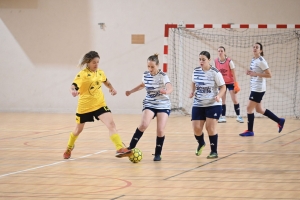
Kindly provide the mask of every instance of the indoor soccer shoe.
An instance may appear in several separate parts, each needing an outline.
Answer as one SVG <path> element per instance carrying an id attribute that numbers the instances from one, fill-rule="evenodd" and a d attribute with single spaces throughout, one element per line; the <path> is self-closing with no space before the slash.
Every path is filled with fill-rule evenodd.
<path id="1" fill-rule="evenodd" d="M 244 123 L 244 122 L 243 118 L 239 115 L 238 117 L 237 115 L 236 121 L 240 123 Z"/>
<path id="2" fill-rule="evenodd" d="M 71 151 L 74 149 L 75 145 L 71 148 L 67 148 L 63 155 L 64 160 L 65 159 L 69 159 L 71 156 Z"/>
<path id="3" fill-rule="evenodd" d="M 200 146 L 202 145 L 199 144 L 197 149 L 196 150 L 195 154 L 196 156 L 200 156 L 202 152 L 202 151 L 204 148 L 205 146 L 205 142 L 204 145 Z"/>
<path id="4" fill-rule="evenodd" d="M 279 128 L 278 132 L 280 133 L 282 130 L 284 126 L 285 120 L 284 118 L 280 118 L 280 120 L 278 124 L 278 128 Z"/>
<path id="5" fill-rule="evenodd" d="M 254 136 L 254 132 L 253 132 L 246 130 L 244 132 L 239 134 L 241 136 L 247 137 L 248 136 Z"/>
<path id="6" fill-rule="evenodd" d="M 116 151 L 116 155 L 115 156 L 119 158 L 126 157 L 128 157 L 132 155 L 132 151 L 128 148 L 122 148 Z"/>
<path id="7" fill-rule="evenodd" d="M 215 152 L 211 152 L 207 157 L 207 159 L 213 159 L 218 158 L 218 154 Z"/>
<path id="8" fill-rule="evenodd" d="M 226 123 L 226 117 L 224 116 L 220 116 L 219 121 L 218 119 L 218 123 Z"/>
<path id="9" fill-rule="evenodd" d="M 153 161 L 161 161 L 161 155 L 154 155 L 154 157 Z"/>

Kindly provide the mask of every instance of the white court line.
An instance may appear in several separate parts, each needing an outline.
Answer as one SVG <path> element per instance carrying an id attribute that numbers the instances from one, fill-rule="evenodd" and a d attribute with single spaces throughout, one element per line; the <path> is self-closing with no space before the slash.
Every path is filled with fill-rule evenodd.
<path id="1" fill-rule="evenodd" d="M 36 167 L 23 170 L 18 171 L 5 174 L 1 175 L 0 174 L 0 178 L 5 177 L 7 176 L 21 173 L 34 170 L 42 168 L 51 166 L 56 165 L 58 164 L 67 162 L 76 160 L 88 157 L 94 155 L 102 153 L 107 151 L 108 150 L 104 150 L 91 154 L 89 154 L 84 156 L 78 157 L 80 158 L 66 160 L 53 163 L 52 164 L 44 165 Z"/>

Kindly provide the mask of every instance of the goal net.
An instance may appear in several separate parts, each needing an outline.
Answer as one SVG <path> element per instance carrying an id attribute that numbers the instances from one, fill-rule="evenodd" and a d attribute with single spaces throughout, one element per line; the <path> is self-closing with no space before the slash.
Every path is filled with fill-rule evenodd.
<path id="1" fill-rule="evenodd" d="M 300 46 L 299 42 L 300 30 L 300 25 L 214 25 L 173 24 L 165 26 L 164 66 L 164 71 L 168 74 L 174 89 L 170 97 L 172 105 L 172 111 L 178 112 L 187 115 L 191 113 L 193 99 L 188 98 L 191 88 L 191 80 L 193 71 L 195 67 L 199 66 L 199 53 L 204 50 L 210 52 L 211 58 L 210 64 L 214 66 L 214 59 L 218 57 L 217 50 L 219 46 L 224 46 L 226 50 L 226 55 L 232 59 L 235 65 L 235 73 L 241 90 L 237 95 L 240 106 L 242 117 L 247 115 L 246 108 L 249 100 L 250 88 L 250 77 L 245 74 L 246 69 L 250 67 L 250 62 L 253 56 L 252 48 L 255 43 L 259 42 L 263 45 L 264 57 L 269 65 L 272 77 L 267 79 L 267 89 L 262 102 L 264 108 L 267 108 L 281 117 L 294 117 L 298 118 L 300 115 L 300 71 L 299 67 L 300 63 Z M 233 104 L 229 92 L 226 92 L 226 116 L 235 116 Z M 262 116 L 257 113 L 256 116 Z"/>

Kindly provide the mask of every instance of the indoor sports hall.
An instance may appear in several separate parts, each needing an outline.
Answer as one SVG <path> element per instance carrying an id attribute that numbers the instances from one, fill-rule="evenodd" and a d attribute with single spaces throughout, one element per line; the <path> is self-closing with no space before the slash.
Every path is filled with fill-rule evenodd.
<path id="1" fill-rule="evenodd" d="M 42 200 L 46 199 L 69 200 L 109 199 L 114 200 L 200 200 L 300 200 L 300 0 L 254 0 L 250 1 L 232 0 L 225 1 L 183 0 L 125 0 L 0 0 L 0 164 L 0 200 Z M 192 75 L 195 68 L 199 67 L 199 53 L 206 50 L 211 54 L 210 65 L 214 66 L 220 45 L 226 48 L 226 54 L 235 64 L 235 73 L 240 89 L 237 95 L 240 107 L 239 112 L 245 123 L 236 122 L 235 108 L 227 91 L 226 98 L 226 123 L 216 123 L 218 153 L 216 158 L 208 159 L 212 145 L 205 125 L 203 131 L 205 145 L 200 156 L 196 156 L 198 143 L 195 138 L 191 119 L 194 99 L 189 97 L 194 79 Z M 167 75 L 172 86 L 172 92 L 168 95 L 171 105 L 164 132 L 165 136 L 160 159 L 155 161 L 157 133 L 160 127 L 158 116 L 153 119 L 136 146 L 142 154 L 138 163 L 131 162 L 127 156 L 118 159 L 114 144 L 122 142 L 123 147 L 129 147 L 139 124 L 143 123 L 145 98 L 148 93 L 144 88 L 133 94 L 127 94 L 144 81 L 144 75 L 149 69 L 149 56 L 158 54 L 158 68 Z M 64 152 L 68 151 L 72 133 L 78 131 L 78 106 L 83 95 L 77 85 L 80 71 L 92 65 L 82 62 L 89 51 L 95 51 L 100 55 L 96 70 L 101 69 L 103 80 L 98 89 L 103 91 L 106 104 L 104 115 L 110 108 L 113 122 L 108 118 L 87 122 L 72 147 L 70 157 L 66 158 Z M 264 56 L 272 76 L 266 78 L 266 90 L 261 104 L 281 119 L 285 119 L 284 127 L 263 115 L 254 110 L 253 136 L 243 138 L 239 135 L 248 128 L 248 111 L 252 96 L 251 79 L 248 72 L 253 56 L 253 47 L 257 42 L 263 45 Z M 110 130 L 114 123 L 121 140 L 110 139 Z M 96 82 L 88 86 L 90 93 L 94 91 Z"/>

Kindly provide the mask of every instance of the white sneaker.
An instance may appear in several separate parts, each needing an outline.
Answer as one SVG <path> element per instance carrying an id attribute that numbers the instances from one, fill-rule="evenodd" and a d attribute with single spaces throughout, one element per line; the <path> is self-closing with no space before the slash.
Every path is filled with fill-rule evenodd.
<path id="1" fill-rule="evenodd" d="M 218 123 L 226 123 L 226 117 L 224 116 L 220 116 L 219 121 L 218 119 Z"/>
<path id="2" fill-rule="evenodd" d="M 240 123 L 244 123 L 244 122 L 243 118 L 239 115 L 238 117 L 237 115 L 236 121 Z"/>

